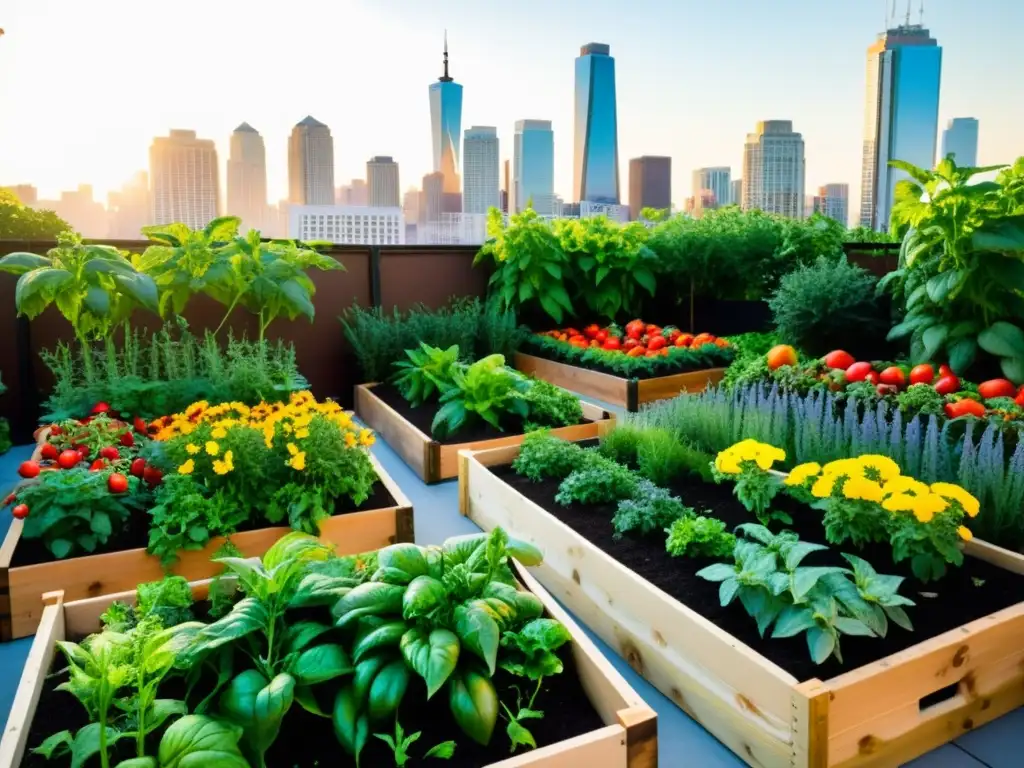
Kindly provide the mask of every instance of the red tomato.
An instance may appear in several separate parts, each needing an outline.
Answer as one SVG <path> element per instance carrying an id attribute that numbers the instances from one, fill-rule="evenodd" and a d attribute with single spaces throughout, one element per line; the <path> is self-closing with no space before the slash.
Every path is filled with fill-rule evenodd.
<path id="1" fill-rule="evenodd" d="M 140 417 L 135 416 L 133 425 L 135 430 L 139 433 L 145 435 L 148 433 L 147 426 L 146 422 Z"/>
<path id="2" fill-rule="evenodd" d="M 881 397 L 889 395 L 895 395 L 899 393 L 899 387 L 891 384 L 880 383 L 876 385 L 876 393 Z"/>
<path id="3" fill-rule="evenodd" d="M 944 409 L 947 417 L 953 419 L 969 415 L 979 417 L 983 417 L 986 411 L 985 407 L 978 401 L 971 399 L 964 399 L 957 402 L 946 404 Z"/>
<path id="4" fill-rule="evenodd" d="M 680 330 L 676 328 L 672 328 L 667 332 L 667 335 L 663 329 L 663 333 L 671 344 L 674 344 L 675 342 L 682 334 Z"/>
<path id="5" fill-rule="evenodd" d="M 16 499 L 16 493 L 10 493 L 4 500 L 2 506 L 7 506 L 13 503 Z"/>
<path id="6" fill-rule="evenodd" d="M 890 366 L 882 371 L 879 376 L 880 383 L 896 386 L 901 388 L 905 386 L 906 382 L 906 377 L 902 370 L 895 366 Z"/>
<path id="7" fill-rule="evenodd" d="M 91 412 L 93 415 L 106 414 L 111 410 L 109 405 L 105 402 L 101 401 L 94 406 Z"/>
<path id="8" fill-rule="evenodd" d="M 681 333 L 673 342 L 674 346 L 682 348 L 689 347 L 694 339 L 694 335 L 687 333 Z"/>
<path id="9" fill-rule="evenodd" d="M 601 343 L 595 338 L 594 339 L 590 339 L 588 345 L 590 347 L 595 347 L 593 348 L 599 347 Z"/>
<path id="10" fill-rule="evenodd" d="M 146 468 L 146 460 L 141 458 L 136 458 L 131 463 L 130 468 L 130 472 L 133 476 L 141 478 L 144 476 L 144 472 Z"/>
<path id="11" fill-rule="evenodd" d="M 107 460 L 99 458 L 94 460 L 90 466 L 89 471 L 94 472 L 101 471 L 107 467 Z"/>
<path id="12" fill-rule="evenodd" d="M 63 469 L 71 469 L 85 459 L 77 450 L 65 450 L 58 455 L 57 464 Z"/>
<path id="13" fill-rule="evenodd" d="M 847 382 L 852 383 L 858 382 L 866 380 L 868 375 L 873 372 L 871 364 L 867 362 L 856 362 L 847 367 L 845 374 Z"/>
<path id="14" fill-rule="evenodd" d="M 933 367 L 929 364 L 916 365 L 911 371 L 909 380 L 911 384 L 931 384 L 935 379 L 935 375 Z"/>
<path id="15" fill-rule="evenodd" d="M 623 351 L 628 352 L 639 345 L 639 343 L 637 339 L 631 337 L 627 337 L 623 343 L 622 341 L 622 347 Z"/>
<path id="16" fill-rule="evenodd" d="M 662 335 L 654 335 L 649 339 L 648 346 L 648 350 L 655 351 L 665 348 L 668 342 Z"/>
<path id="17" fill-rule="evenodd" d="M 626 333 L 629 337 L 638 339 L 642 336 L 646 329 L 646 325 L 640 319 L 636 319 L 626 324 Z"/>
<path id="18" fill-rule="evenodd" d="M 978 388 L 978 392 L 983 399 L 990 399 L 1000 397 L 1015 397 L 1016 393 L 1016 389 L 1012 383 L 1005 379 L 995 379 L 981 383 Z"/>
<path id="19" fill-rule="evenodd" d="M 607 331 L 603 330 L 599 330 L 594 338 L 600 343 L 604 343 L 609 337 Z"/>
<path id="20" fill-rule="evenodd" d="M 662 328 L 654 324 L 647 324 L 645 330 L 648 335 L 661 334 Z"/>
<path id="21" fill-rule="evenodd" d="M 595 324 L 591 324 L 584 329 L 584 335 L 590 339 L 594 339 L 600 331 L 600 327 Z"/>
<path id="22" fill-rule="evenodd" d="M 953 374 L 952 370 L 950 368 L 947 364 L 941 364 L 939 368 L 939 377 L 946 376 Z"/>
<path id="23" fill-rule="evenodd" d="M 634 347 L 630 348 L 626 354 L 630 357 L 635 357 L 644 356 L 646 352 L 646 348 L 638 344 Z"/>
<path id="24" fill-rule="evenodd" d="M 960 390 L 960 380 L 954 375 L 950 373 L 940 377 L 934 386 L 935 391 L 939 394 L 944 396 L 952 394 Z"/>
<path id="25" fill-rule="evenodd" d="M 144 470 L 143 477 L 146 483 L 152 487 L 160 485 L 162 481 L 162 472 L 154 467 L 146 466 Z"/>
<path id="26" fill-rule="evenodd" d="M 824 356 L 824 362 L 827 367 L 831 369 L 836 369 L 847 370 L 856 362 L 852 355 L 842 350 L 835 350 Z"/>
<path id="27" fill-rule="evenodd" d="M 619 338 L 613 336 L 607 338 L 602 345 L 604 350 L 619 350 L 622 348 L 622 344 Z"/>
<path id="28" fill-rule="evenodd" d="M 879 373 L 871 369 L 863 379 L 864 380 L 876 385 L 879 383 L 880 379 Z"/>
<path id="29" fill-rule="evenodd" d="M 1015 403 L 1019 406 L 1024 407 L 1024 384 L 1019 389 L 1015 398 Z"/>
<path id="30" fill-rule="evenodd" d="M 27 505 L 23 504 L 19 504 L 12 509 L 12 515 L 17 519 L 23 519 L 27 517 L 29 513 L 29 509 Z"/>
<path id="31" fill-rule="evenodd" d="M 115 461 L 119 459 L 120 455 L 116 447 L 110 446 L 106 446 L 100 450 L 99 455 L 101 458 Z"/>
<path id="32" fill-rule="evenodd" d="M 126 476 L 120 473 L 115 472 L 110 475 L 108 479 L 108 490 L 112 493 L 118 494 L 123 493 L 128 489 L 128 480 Z"/>
<path id="33" fill-rule="evenodd" d="M 786 365 L 795 366 L 798 361 L 797 354 L 794 348 L 788 345 L 777 345 L 767 352 L 767 360 L 768 366 L 772 371 Z M 694 340 L 693 347 L 697 347 L 700 336 Z"/>
<path id="34" fill-rule="evenodd" d="M 63 433 L 63 429 L 58 425 L 52 425 L 50 428 L 50 435 L 54 436 L 58 436 Z"/>
<path id="35" fill-rule="evenodd" d="M 59 452 L 54 444 L 46 443 L 41 447 L 41 458 L 50 461 L 54 461 L 57 459 Z"/>
<path id="36" fill-rule="evenodd" d="M 37 477 L 40 473 L 40 467 L 37 461 L 30 460 L 21 463 L 18 470 L 18 474 L 23 478 L 29 479 Z"/>

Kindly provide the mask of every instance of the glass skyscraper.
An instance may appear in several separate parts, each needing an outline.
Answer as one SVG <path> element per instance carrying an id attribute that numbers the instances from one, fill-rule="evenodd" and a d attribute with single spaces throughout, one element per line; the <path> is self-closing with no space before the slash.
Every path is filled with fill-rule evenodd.
<path id="1" fill-rule="evenodd" d="M 530 205 L 539 215 L 552 216 L 554 201 L 554 153 L 551 120 L 520 120 L 515 123 L 512 190 L 510 196 L 510 212 L 521 212 Z"/>
<path id="2" fill-rule="evenodd" d="M 611 204 L 619 204 L 619 169 L 617 145 L 617 117 L 615 71 L 615 61 L 610 55 L 610 48 L 607 44 L 590 43 L 581 47 L 580 56 L 575 60 L 574 149 L 574 194 L 576 202 L 586 201 Z"/>
<path id="3" fill-rule="evenodd" d="M 979 126 L 978 120 L 974 118 L 952 118 L 943 132 L 940 156 L 936 159 L 936 163 L 950 154 L 954 154 L 954 160 L 959 167 L 977 167 L 977 157 Z"/>
<path id="4" fill-rule="evenodd" d="M 862 171 L 861 226 L 887 231 L 896 182 L 907 177 L 905 173 L 889 166 L 889 160 L 899 159 L 924 168 L 932 168 L 936 148 L 942 56 L 942 49 L 922 24 L 912 25 L 908 22 L 887 31 L 868 49 L 865 124 Z"/>
<path id="5" fill-rule="evenodd" d="M 444 53 L 444 72 L 437 82 L 430 85 L 429 90 L 432 139 L 433 171 L 442 173 L 444 177 L 443 191 L 447 194 L 461 194 L 460 173 L 460 162 L 462 99 L 462 86 L 454 82 L 448 71 L 448 60 L 447 41 L 445 36 Z"/>

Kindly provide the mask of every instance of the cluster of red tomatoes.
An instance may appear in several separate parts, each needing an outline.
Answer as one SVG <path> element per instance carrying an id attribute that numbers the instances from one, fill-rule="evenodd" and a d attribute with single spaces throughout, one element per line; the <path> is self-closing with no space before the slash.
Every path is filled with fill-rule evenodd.
<path id="1" fill-rule="evenodd" d="M 631 357 L 644 357 L 667 356 L 671 348 L 694 349 L 710 344 L 720 347 L 728 347 L 728 342 L 711 334 L 703 333 L 695 335 L 683 332 L 672 326 L 660 326 L 646 323 L 638 319 L 628 323 L 624 329 L 614 324 L 603 327 L 592 324 L 579 331 L 573 327 L 543 332 L 538 335 L 550 337 L 579 348 L 599 348 L 607 351 L 623 353 Z"/>

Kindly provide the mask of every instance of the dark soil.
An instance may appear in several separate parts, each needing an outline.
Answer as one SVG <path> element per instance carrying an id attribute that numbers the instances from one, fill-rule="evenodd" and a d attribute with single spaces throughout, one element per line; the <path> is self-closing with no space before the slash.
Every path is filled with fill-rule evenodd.
<path id="1" fill-rule="evenodd" d="M 150 527 L 149 516 L 145 511 L 130 515 L 125 526 L 112 534 L 105 544 L 99 547 L 92 554 L 96 555 L 147 547 Z M 395 506 L 397 503 L 382 483 L 378 481 L 372 486 L 370 496 L 361 504 L 356 506 L 349 497 L 338 498 L 334 514 L 339 515 L 360 511 L 377 509 Z M 46 547 L 42 539 L 27 539 L 23 537 L 19 541 L 12 558 L 12 567 L 17 567 L 58 561 Z M 269 523 L 263 519 L 249 519 L 238 528 L 238 533 L 269 527 Z"/>
<path id="2" fill-rule="evenodd" d="M 407 766 L 445 766 L 449 768 L 476 768 L 503 760 L 509 756 L 510 741 L 505 732 L 507 723 L 501 710 L 489 747 L 478 745 L 463 734 L 450 716 L 444 689 L 428 703 L 422 681 L 414 676 L 405 696 L 398 718 L 407 735 L 421 730 L 422 735 L 409 749 L 414 758 Z M 564 652 L 564 673 L 546 679 L 533 707 L 547 713 L 543 719 L 524 721 L 540 748 L 604 727 L 579 683 L 571 653 Z M 310 714 L 296 703 L 287 714 L 279 736 L 266 755 L 266 764 L 271 768 L 346 768 L 355 764 L 342 750 L 334 735 L 330 720 Z M 71 694 L 55 690 L 68 676 L 62 670 L 64 657 L 59 655 L 44 686 L 27 739 L 29 751 L 54 733 L 67 729 L 74 733 L 88 722 L 84 708 Z M 371 735 L 361 756 L 362 766 L 394 766 L 390 747 Z M 516 712 L 516 691 L 511 688 L 523 680 L 500 670 L 494 678 L 500 700 Z M 420 759 L 432 746 L 449 740 L 457 741 L 453 759 L 445 761 Z M 21 768 L 50 768 L 70 765 L 70 759 L 50 761 L 27 751 Z M 160 698 L 181 698 L 185 690 L 181 679 L 167 679 L 160 687 Z M 127 739 L 114 745 L 111 766 L 134 755 L 135 741 Z M 325 712 L 329 712 L 338 686 L 325 683 L 318 687 L 318 699 Z M 393 735 L 394 725 L 391 721 L 371 727 L 371 732 Z M 155 755 L 161 731 L 147 739 L 147 754 Z M 99 759 L 86 763 L 87 768 L 99 766 Z"/>
<path id="3" fill-rule="evenodd" d="M 423 433 L 443 445 L 448 445 L 479 441 L 523 434 L 526 430 L 522 419 L 514 416 L 508 416 L 503 423 L 504 431 L 496 429 L 488 423 L 478 418 L 465 424 L 455 434 L 443 439 L 438 439 L 432 435 L 431 426 L 439 407 L 435 401 L 413 408 L 393 384 L 380 384 L 373 387 L 372 391 L 377 397 Z M 590 423 L 589 419 L 584 419 L 579 423 Z"/>
<path id="4" fill-rule="evenodd" d="M 717 585 L 697 577 L 696 572 L 715 561 L 707 558 L 670 557 L 664 549 L 664 535 L 627 535 L 615 540 L 611 521 L 615 511 L 614 504 L 564 507 L 554 501 L 559 481 L 532 482 L 505 466 L 490 468 L 496 475 L 634 572 L 711 621 L 800 680 L 826 679 L 878 660 L 930 638 L 1019 602 L 1024 594 L 1024 577 L 973 558 L 966 558 L 962 568 L 950 568 L 943 580 L 922 584 L 912 577 L 908 562 L 893 564 L 889 545 L 873 545 L 858 551 L 849 544 L 808 556 L 803 565 L 848 565 L 839 552 L 855 554 L 870 562 L 879 573 L 907 576 L 899 592 L 917 603 L 906 610 L 915 628 L 912 634 L 891 623 L 886 638 L 841 637 L 842 665 L 833 658 L 818 666 L 811 661 L 804 638 L 761 639 L 755 625 L 738 600 L 725 609 L 720 606 Z M 707 516 L 717 517 L 732 526 L 757 520 L 733 497 L 730 486 L 709 484 L 695 478 L 681 478 L 669 488 L 687 505 Z M 790 527 L 804 540 L 826 544 L 819 512 L 780 494 L 772 508 L 790 513 L 795 523 Z M 927 598 L 922 592 L 938 595 Z"/>

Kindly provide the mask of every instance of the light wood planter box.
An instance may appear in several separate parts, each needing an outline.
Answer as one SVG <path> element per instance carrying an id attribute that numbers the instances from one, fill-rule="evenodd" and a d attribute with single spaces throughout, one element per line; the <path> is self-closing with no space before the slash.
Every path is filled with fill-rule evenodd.
<path id="1" fill-rule="evenodd" d="M 916 644 L 904 651 L 829 679 L 800 681 L 694 611 L 638 576 L 489 471 L 488 466 L 508 464 L 518 453 L 516 448 L 460 454 L 460 510 L 486 531 L 501 525 L 510 535 L 543 547 L 545 560 L 533 573 L 569 610 L 629 662 L 631 666 L 752 767 L 765 768 L 820 768 L 901 765 L 1024 704 L 1024 602 Z M 966 544 L 965 553 L 1018 573 L 1024 573 L 1024 556 L 977 541 Z M 939 691 L 938 703 L 921 702 Z"/>
<path id="2" fill-rule="evenodd" d="M 526 435 L 520 434 L 510 435 L 472 442 L 453 444 L 441 444 L 424 433 L 375 395 L 373 389 L 378 383 L 357 384 L 355 394 L 355 414 L 369 427 L 382 436 L 386 442 L 417 474 L 427 484 L 458 477 L 458 455 L 461 450 L 480 450 L 519 445 Z M 613 414 L 587 402 L 581 401 L 584 418 L 591 419 L 589 423 L 551 429 L 551 434 L 565 440 L 572 441 L 595 438 L 611 425 L 615 418 Z"/>
<path id="3" fill-rule="evenodd" d="M 636 412 L 641 404 L 658 400 L 674 398 L 682 392 L 700 392 L 709 385 L 717 384 L 724 376 L 725 368 L 713 368 L 646 379 L 626 378 L 527 354 L 516 352 L 514 360 L 516 369 L 567 389 L 626 409 L 631 412 Z"/>
<path id="4" fill-rule="evenodd" d="M 0 548 L 0 640 L 9 640 L 34 635 L 43 612 L 41 594 L 60 589 L 68 601 L 123 592 L 134 588 L 137 584 L 161 579 L 166 574 L 158 558 L 147 553 L 145 548 L 76 557 L 40 564 L 12 567 L 11 563 L 22 534 L 23 520 L 13 520 Z M 321 523 L 320 538 L 336 545 L 339 554 L 349 554 L 373 550 L 395 542 L 412 542 L 414 538 L 412 505 L 378 461 L 370 454 L 379 479 L 396 502 L 394 506 L 333 516 Z M 210 559 L 225 542 L 223 536 L 212 539 L 202 550 L 180 552 L 180 560 L 169 570 L 192 581 L 214 577 L 222 568 Z M 247 557 L 260 556 L 276 541 L 291 530 L 288 526 L 276 526 L 233 534 L 229 539 Z"/>
<path id="5" fill-rule="evenodd" d="M 541 600 L 548 616 L 564 624 L 572 636 L 572 651 L 580 680 L 585 693 L 606 726 L 586 734 L 491 764 L 490 768 L 657 768 L 658 762 L 656 714 L 625 681 L 567 613 L 523 567 L 512 562 L 521 584 Z M 47 593 L 40 623 L 26 661 L 0 746 L 0 768 L 17 768 L 30 745 L 27 740 L 58 640 L 80 638 L 100 630 L 100 616 L 115 599 L 134 604 L 136 595 L 133 588 L 122 593 L 68 602 L 61 590 Z M 193 593 L 197 600 L 205 599 L 210 584 L 207 580 L 192 583 Z M 329 727 L 324 730 L 328 738 L 333 738 Z"/>

